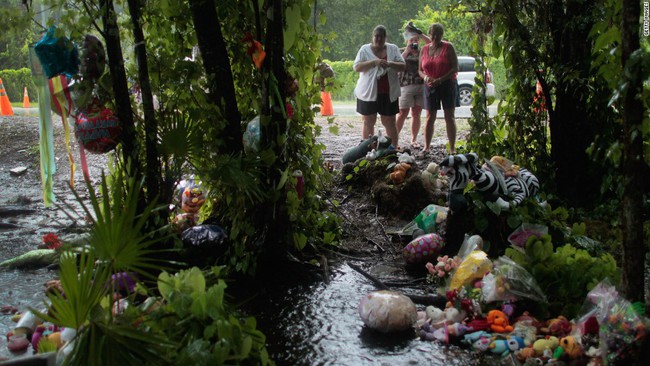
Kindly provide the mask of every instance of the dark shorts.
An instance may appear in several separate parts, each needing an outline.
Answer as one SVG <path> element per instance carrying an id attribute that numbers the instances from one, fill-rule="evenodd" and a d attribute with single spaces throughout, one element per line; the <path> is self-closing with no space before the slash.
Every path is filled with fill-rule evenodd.
<path id="1" fill-rule="evenodd" d="M 384 116 L 395 115 L 399 112 L 399 105 L 398 100 L 391 102 L 388 94 L 378 94 L 377 101 L 373 101 L 369 102 L 357 99 L 357 103 L 356 112 L 362 115 L 376 115 L 377 113 Z"/>
<path id="2" fill-rule="evenodd" d="M 441 103 L 443 110 L 456 107 L 460 107 L 460 101 L 457 80 L 448 80 L 444 82 L 439 86 L 435 88 L 425 87 L 424 90 L 424 108 L 427 110 L 436 111 L 440 109 Z"/>

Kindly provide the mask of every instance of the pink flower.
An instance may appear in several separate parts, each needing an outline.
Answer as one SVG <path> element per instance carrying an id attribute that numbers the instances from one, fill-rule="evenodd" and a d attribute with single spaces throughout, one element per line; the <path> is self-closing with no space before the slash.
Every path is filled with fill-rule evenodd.
<path id="1" fill-rule="evenodd" d="M 434 274 L 435 272 L 435 270 L 433 264 L 429 262 L 427 262 L 425 266 L 430 274 Z"/>

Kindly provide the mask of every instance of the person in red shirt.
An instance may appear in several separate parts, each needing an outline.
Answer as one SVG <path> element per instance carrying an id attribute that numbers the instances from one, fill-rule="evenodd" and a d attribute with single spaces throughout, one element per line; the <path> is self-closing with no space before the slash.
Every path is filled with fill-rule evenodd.
<path id="1" fill-rule="evenodd" d="M 426 118 L 424 156 L 428 153 L 434 129 L 434 124 L 438 109 L 443 108 L 449 145 L 450 155 L 456 154 L 455 145 L 456 134 L 455 107 L 460 107 L 460 102 L 456 77 L 458 70 L 458 59 L 453 45 L 449 42 L 442 40 L 444 32 L 443 25 L 434 22 L 429 29 L 429 34 L 432 42 L 423 46 L 420 52 L 419 73 L 425 82 L 424 99 L 424 106 L 427 111 Z"/>

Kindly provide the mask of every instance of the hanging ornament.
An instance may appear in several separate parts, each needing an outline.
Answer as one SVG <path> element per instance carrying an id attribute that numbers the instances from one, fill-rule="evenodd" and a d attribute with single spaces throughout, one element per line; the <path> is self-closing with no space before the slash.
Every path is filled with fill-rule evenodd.
<path id="1" fill-rule="evenodd" d="M 90 105 L 88 109 L 79 111 L 76 117 L 75 130 L 75 135 L 80 144 L 87 150 L 93 153 L 105 153 L 115 148 L 118 143 L 121 132 L 120 122 L 112 110 L 101 105 L 96 98 Z"/>

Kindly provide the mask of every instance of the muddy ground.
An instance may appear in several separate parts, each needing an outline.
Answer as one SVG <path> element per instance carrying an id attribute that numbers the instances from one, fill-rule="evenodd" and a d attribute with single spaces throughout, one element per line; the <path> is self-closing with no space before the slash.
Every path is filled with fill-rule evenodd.
<path id="1" fill-rule="evenodd" d="M 56 173 L 54 177 L 54 192 L 56 196 L 56 204 L 46 208 L 43 203 L 39 157 L 39 119 L 35 114 L 29 115 L 29 110 L 21 112 L 22 116 L 0 117 L 0 184 L 3 188 L 0 198 L 0 262 L 37 248 L 46 233 L 55 233 L 64 240 L 73 240 L 88 227 L 83 213 L 69 187 L 70 166 L 66 149 L 64 128 L 59 116 L 53 116 L 55 141 Z M 332 197 L 342 202 L 341 209 L 346 237 L 343 247 L 356 251 L 388 252 L 398 257 L 401 249 L 401 243 L 392 242 L 385 232 L 401 228 L 411 217 L 400 218 L 395 215 L 382 215 L 371 198 L 369 188 L 349 191 L 346 185 L 337 184 L 332 191 Z M 44 282 L 56 277 L 56 272 L 43 268 L 24 270 L 0 270 L 0 307 L 9 306 L 21 310 L 29 306 L 40 307 L 43 296 Z M 342 168 L 341 157 L 348 149 L 357 145 L 360 140 L 361 122 L 360 117 L 335 117 L 329 118 L 318 117 L 315 122 L 323 128 L 319 141 L 325 145 L 324 160 L 332 164 L 336 172 Z M 417 160 L 418 169 L 424 169 L 430 161 L 439 162 L 445 155 L 446 134 L 443 120 L 437 120 L 430 157 Z M 79 148 L 71 128 L 70 147 L 76 167 L 74 175 L 75 191 L 83 198 L 88 198 L 80 167 Z M 92 180 L 96 183 L 100 178 L 102 169 L 107 169 L 108 155 L 86 154 Z M 17 357 L 8 353 L 4 336 L 13 326 L 10 314 L 0 314 L 0 359 Z M 410 134 L 409 119 L 399 137 L 403 148 L 409 148 Z M 464 138 L 467 128 L 466 120 L 459 120 L 459 139 Z M 11 173 L 12 169 L 26 167 L 24 172 L 18 175 Z M 421 132 L 417 139 L 422 146 L 423 138 Z"/>

